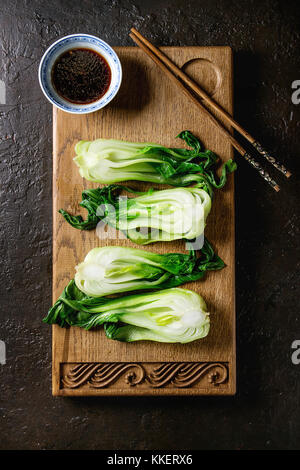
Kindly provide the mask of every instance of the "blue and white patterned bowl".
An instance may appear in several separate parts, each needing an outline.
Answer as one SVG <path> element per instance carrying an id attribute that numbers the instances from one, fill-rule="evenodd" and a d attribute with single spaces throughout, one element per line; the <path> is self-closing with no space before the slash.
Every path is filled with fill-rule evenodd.
<path id="1" fill-rule="evenodd" d="M 38 73 L 40 85 L 44 94 L 51 103 L 63 111 L 76 114 L 84 114 L 94 112 L 106 106 L 116 95 L 120 87 L 122 79 L 122 70 L 119 58 L 112 48 L 106 43 L 97 37 L 87 34 L 73 34 L 64 37 L 53 43 L 45 52 L 41 60 Z M 101 54 L 106 60 L 111 70 L 111 83 L 105 95 L 98 100 L 86 105 L 71 103 L 60 96 L 53 87 L 51 79 L 51 70 L 57 58 L 63 53 L 70 49 L 85 48 L 91 49 Z"/>

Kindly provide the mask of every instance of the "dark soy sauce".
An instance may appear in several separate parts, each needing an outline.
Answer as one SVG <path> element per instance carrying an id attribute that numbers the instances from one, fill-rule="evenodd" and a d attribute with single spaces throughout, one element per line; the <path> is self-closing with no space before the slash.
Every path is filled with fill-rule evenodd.
<path id="1" fill-rule="evenodd" d="M 98 53 L 90 49 L 80 48 L 76 48 L 67 51 L 60 55 L 55 62 L 52 69 L 52 82 L 54 87 L 59 95 L 68 101 L 77 104 L 88 104 L 98 100 L 107 92 L 111 81 L 111 70 L 106 60 Z"/>

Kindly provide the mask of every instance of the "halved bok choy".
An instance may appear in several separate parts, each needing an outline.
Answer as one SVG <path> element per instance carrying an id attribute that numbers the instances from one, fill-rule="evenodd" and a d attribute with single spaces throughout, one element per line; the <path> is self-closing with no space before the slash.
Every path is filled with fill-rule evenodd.
<path id="1" fill-rule="evenodd" d="M 186 186 L 192 183 L 204 183 L 208 186 L 221 187 L 226 183 L 226 173 L 234 170 L 236 165 L 232 160 L 228 160 L 223 167 L 221 179 L 217 182 L 214 172 L 218 157 L 211 150 L 202 150 L 200 142 L 191 132 L 186 130 L 181 132 L 177 137 L 183 140 L 192 149 L 171 148 L 151 143 L 137 143 L 111 139 L 99 139 L 92 141 L 81 141 L 77 143 L 75 148 L 76 156 L 74 160 L 79 169 L 80 175 L 89 181 L 109 184 L 132 180 L 168 184 L 176 186 Z"/>
<path id="2" fill-rule="evenodd" d="M 210 326 L 209 314 L 204 300 L 196 293 L 187 289 L 175 288 L 168 289 L 148 294 L 136 294 L 113 299 L 105 297 L 98 298 L 85 296 L 76 286 L 72 280 L 60 298 L 60 303 L 57 308 L 53 305 L 44 321 L 50 324 L 56 323 L 63 327 L 68 325 L 80 327 L 87 330 L 104 325 L 105 333 L 108 338 L 128 342 L 146 340 L 170 343 L 187 343 L 204 337 L 208 334 Z"/>
<path id="3" fill-rule="evenodd" d="M 177 188 L 156 191 L 152 190 L 130 198 L 119 197 L 119 192 L 125 189 L 130 192 L 135 192 L 120 185 L 112 185 L 101 188 L 84 190 L 82 194 L 82 200 L 79 205 L 87 209 L 89 217 L 85 220 L 80 216 L 73 216 L 61 208 L 60 212 L 68 223 L 77 229 L 86 230 L 94 229 L 100 221 L 122 231 L 133 242 L 143 245 L 158 241 L 170 241 L 180 239 L 192 240 L 203 234 L 207 217 L 211 208 L 211 198 L 205 190 L 199 187 Z"/>
<path id="4" fill-rule="evenodd" d="M 178 286 L 184 283 L 197 280 L 203 277 L 206 271 L 223 269 L 224 263 L 215 252 L 206 238 L 198 257 L 193 249 L 187 254 L 175 253 L 159 254 L 140 249 L 116 246 L 101 247 L 92 249 L 86 256 L 83 262 L 76 266 L 75 282 L 77 287 L 84 293 L 89 296 L 97 297 L 137 290 L 164 289 Z"/>

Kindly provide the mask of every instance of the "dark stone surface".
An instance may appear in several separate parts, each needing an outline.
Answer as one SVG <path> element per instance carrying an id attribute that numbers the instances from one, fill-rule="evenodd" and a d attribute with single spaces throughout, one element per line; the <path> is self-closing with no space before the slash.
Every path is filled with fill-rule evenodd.
<path id="1" fill-rule="evenodd" d="M 2 0 L 0 16 L 1 61 L 0 78 L 6 85 L 6 104 L 0 105 L 1 197 L 1 310 L 0 337 L 7 345 L 7 364 L 0 366 L 0 449 L 256 449 L 300 448 L 300 367 L 291 363 L 291 343 L 300 337 L 299 312 L 299 205 L 296 175 L 300 152 L 299 131 L 299 108 L 291 102 L 292 82 L 300 78 L 300 3 L 295 1 L 197 1 L 171 0 L 127 1 L 57 0 L 47 1 Z M 278 195 L 270 189 L 241 158 L 237 157 L 239 165 L 236 194 L 238 394 L 231 398 L 160 398 L 63 399 L 51 397 L 51 331 L 40 321 L 51 303 L 51 107 L 41 93 L 37 78 L 37 69 L 42 53 L 57 37 L 76 32 L 86 32 L 98 35 L 112 45 L 132 45 L 127 31 L 134 25 L 157 45 L 230 45 L 234 50 L 235 117 L 294 173 L 289 182 L 275 172 L 282 189 Z"/>

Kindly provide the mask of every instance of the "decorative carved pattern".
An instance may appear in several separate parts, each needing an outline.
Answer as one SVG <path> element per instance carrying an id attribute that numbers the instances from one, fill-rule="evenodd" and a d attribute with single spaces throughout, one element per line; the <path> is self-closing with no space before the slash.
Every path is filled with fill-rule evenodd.
<path id="1" fill-rule="evenodd" d="M 67 388 L 77 388 L 87 383 L 88 383 L 91 388 L 103 388 L 108 386 L 115 382 L 116 380 L 126 372 L 129 371 L 125 376 L 125 382 L 131 386 L 139 384 L 145 379 L 145 371 L 142 365 L 130 363 L 84 363 L 77 365 L 68 372 L 62 379 L 63 385 Z"/>
<path id="2" fill-rule="evenodd" d="M 169 383 L 179 388 L 188 387 L 192 386 L 200 380 L 206 374 L 211 371 L 209 375 L 209 383 L 215 386 L 225 382 L 228 376 L 228 370 L 226 366 L 220 363 L 164 363 L 153 369 L 153 372 L 146 378 L 152 387 L 162 387 Z"/>
<path id="3" fill-rule="evenodd" d="M 72 389 L 79 388 L 85 386 L 89 388 L 98 389 L 109 387 L 122 377 L 129 387 L 138 386 L 142 386 L 148 388 L 161 388 L 165 387 L 186 388 L 196 386 L 206 376 L 209 387 L 227 383 L 228 377 L 228 365 L 224 363 L 214 362 L 171 362 L 169 363 L 80 363 L 68 368 L 62 375 L 61 381 L 63 388 Z"/>

